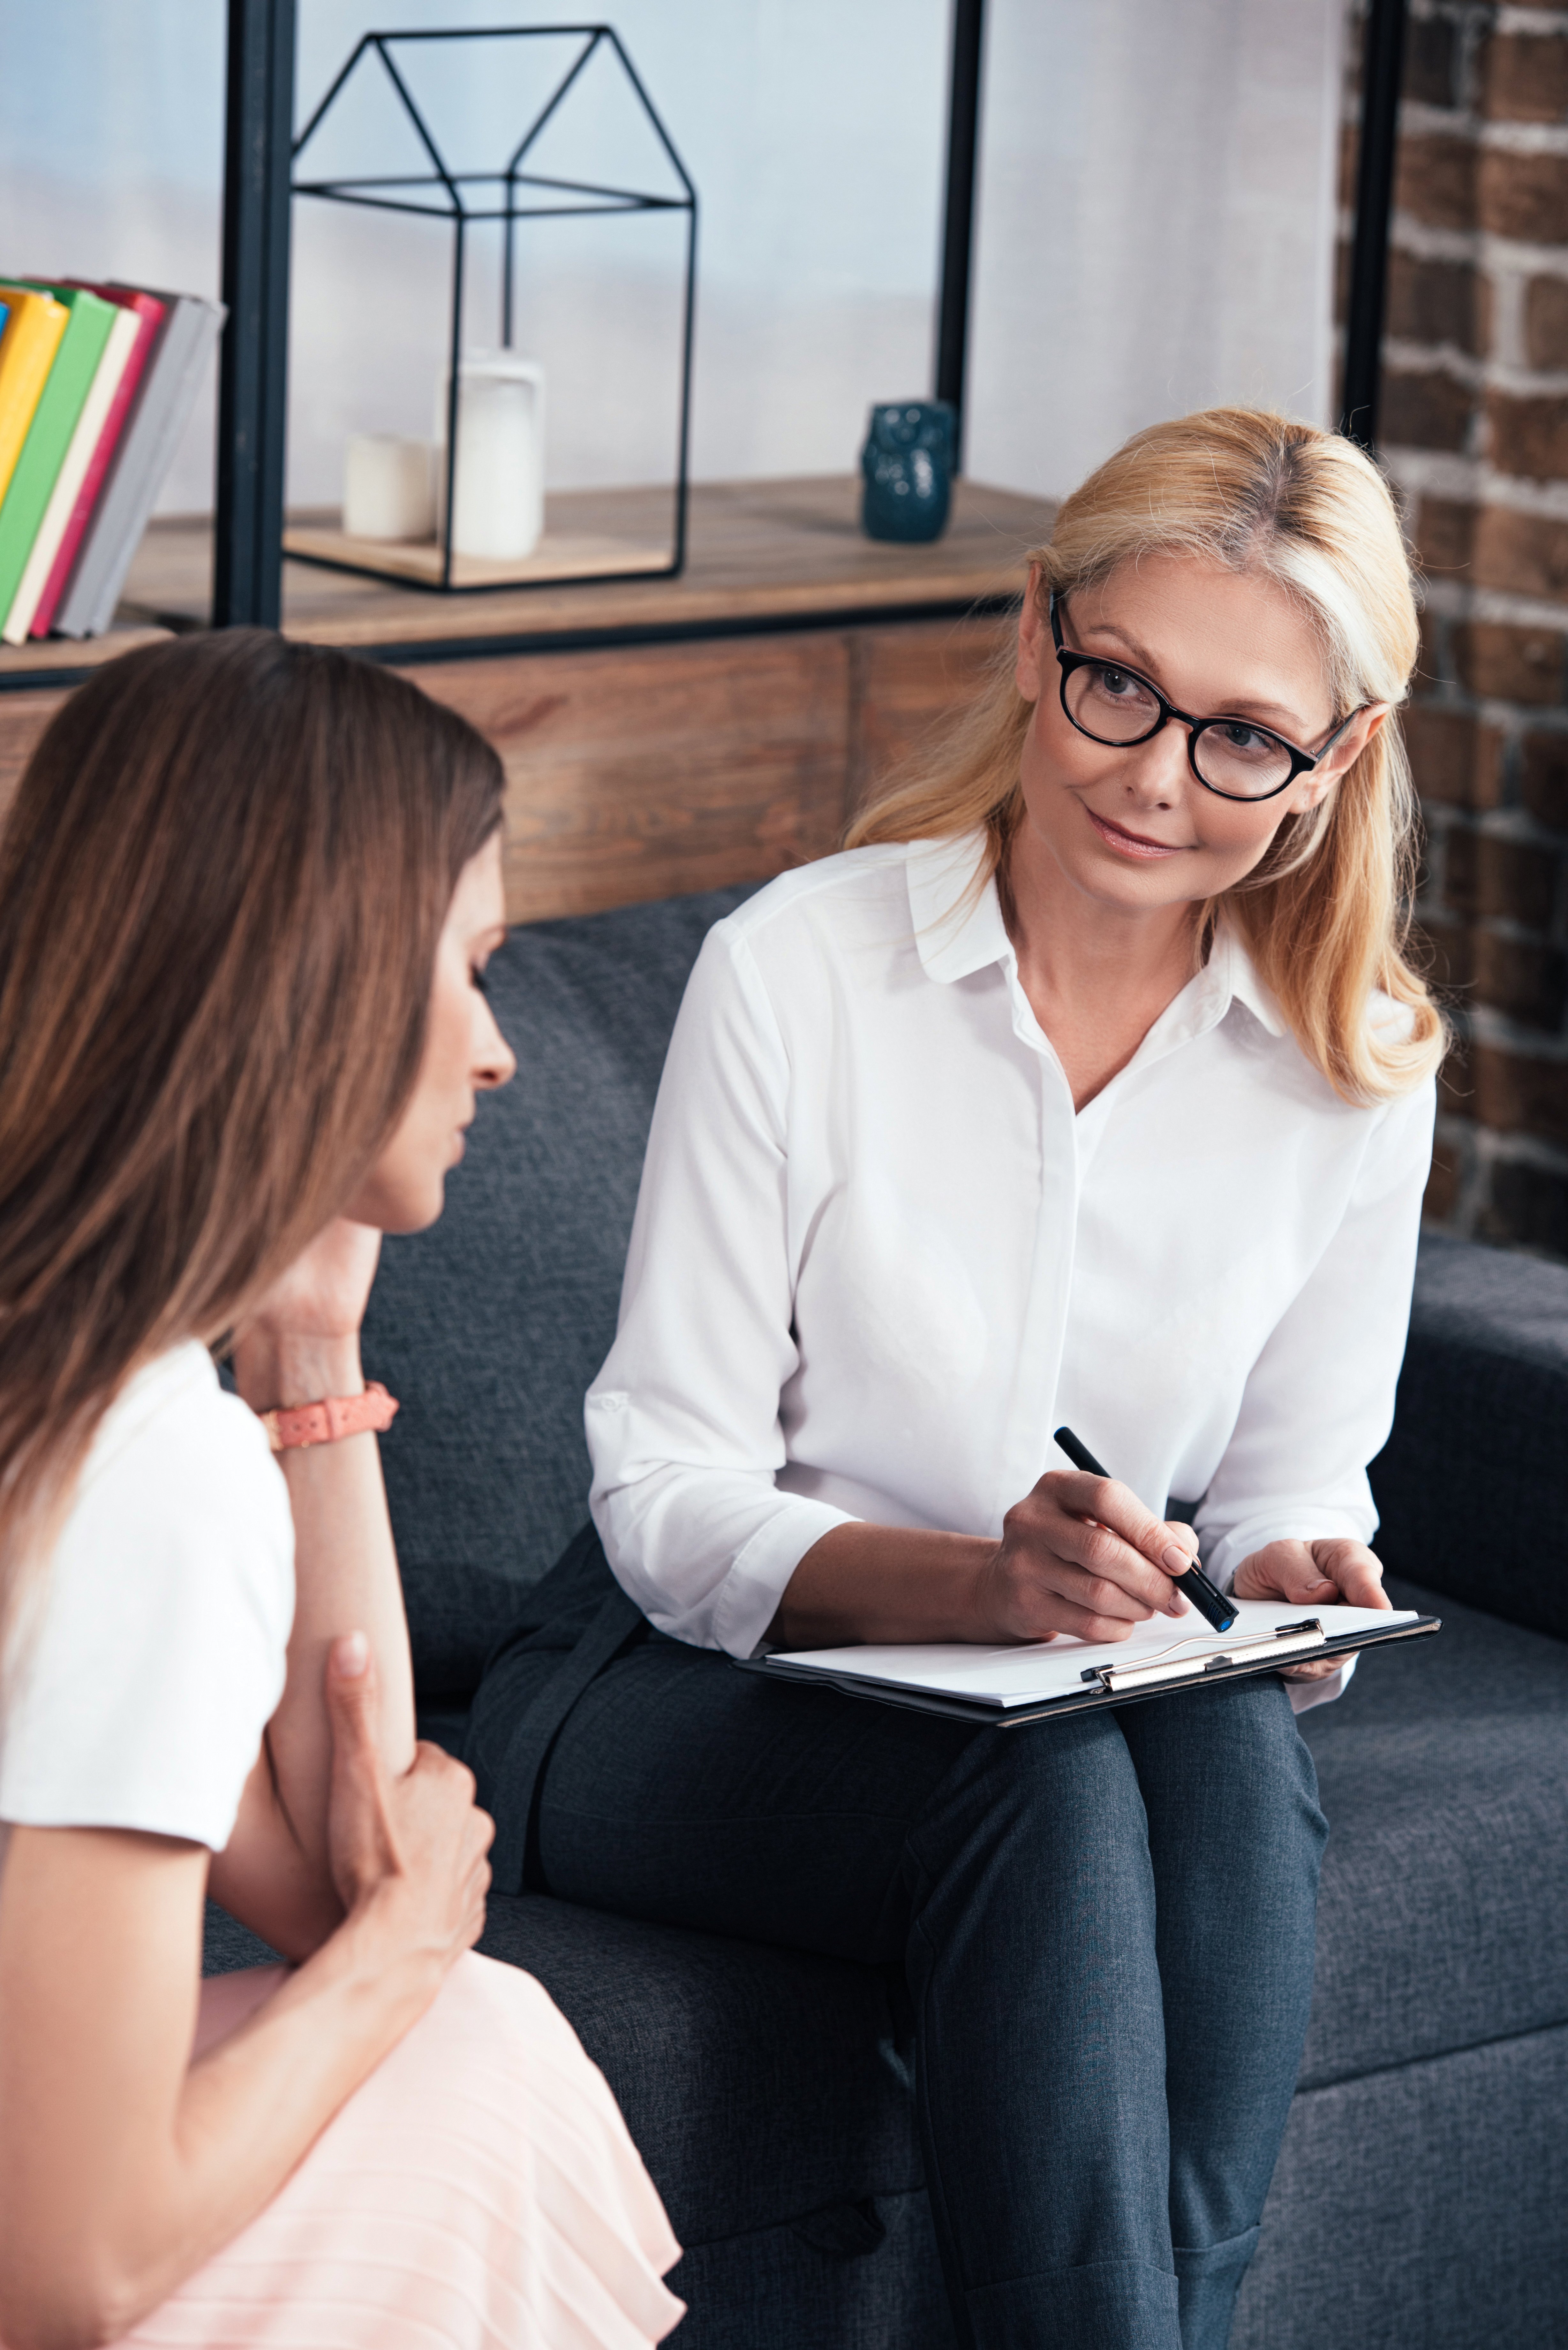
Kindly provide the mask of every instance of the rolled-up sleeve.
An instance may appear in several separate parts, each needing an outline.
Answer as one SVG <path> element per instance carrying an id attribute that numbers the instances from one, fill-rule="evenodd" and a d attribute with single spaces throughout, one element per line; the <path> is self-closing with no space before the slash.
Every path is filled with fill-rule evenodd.
<path id="1" fill-rule="evenodd" d="M 1246 1556 L 1274 1540 L 1343 1536 L 1369 1544 L 1378 1523 L 1366 1467 L 1387 1440 L 1407 1337 L 1422 1199 L 1430 1164 L 1436 1088 L 1431 1082 L 1389 1104 L 1372 1134 L 1344 1217 L 1310 1277 L 1273 1330 L 1249 1376 L 1237 1423 L 1196 1520 L 1209 1572 L 1226 1589 Z M 1298 1710 L 1337 1694 L 1346 1676 L 1293 1687 Z"/>
<path id="2" fill-rule="evenodd" d="M 691 1643 L 748 1658 L 756 1651 L 800 1558 L 847 1513 L 776 1486 L 785 1456 L 779 1395 L 795 1369 L 786 1139 L 791 1071 L 777 1021 L 746 943 L 722 923 L 708 938 L 687 988 L 658 1096 L 626 1269 L 617 1340 L 587 1399 L 586 1425 L 594 1473 L 591 1511 L 617 1578 L 659 1629 Z"/>

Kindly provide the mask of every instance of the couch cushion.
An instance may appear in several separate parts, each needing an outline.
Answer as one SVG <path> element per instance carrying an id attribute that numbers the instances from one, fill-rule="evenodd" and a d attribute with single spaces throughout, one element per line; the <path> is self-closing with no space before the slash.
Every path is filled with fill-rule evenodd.
<path id="1" fill-rule="evenodd" d="M 1408 1344 L 1390 1441 L 1370 1470 L 1381 1522 L 1376 1545 L 1389 1571 L 1514 1622 L 1568 1638 L 1568 1579 L 1562 1572 L 1565 1444 L 1568 1440 L 1568 1268 L 1431 1233 L 1422 1238 Z"/>
<path id="2" fill-rule="evenodd" d="M 492 1896 L 482 1951 L 525 1968 L 545 1985 L 607 2078 L 683 2244 L 691 2245 L 821 2213 L 878 2195 L 900 2193 L 921 2183 L 907 2054 L 894 2022 L 894 1984 L 883 1970 L 624 1919 L 540 1896 Z"/>
<path id="3" fill-rule="evenodd" d="M 813 2238 L 853 2252 L 867 2197 L 902 2194 L 921 2185 L 906 2037 L 895 2014 L 904 2004 L 896 1981 L 884 1970 L 620 1918 L 541 1896 L 491 1896 L 482 1952 L 526 1970 L 545 1984 L 609 2082 L 684 2246 L 711 2242 L 759 2228 L 808 2220 Z M 203 1970 L 209 1975 L 275 1961 L 276 1954 L 214 1903 L 207 1903 Z"/>
<path id="4" fill-rule="evenodd" d="M 1390 1596 L 1442 1617 L 1444 1629 L 1428 1639 L 1365 1656 L 1345 1698 L 1303 1717 L 1330 1827 L 1320 1898 L 1315 1990 L 1301 2084 L 1309 2088 L 1568 2021 L 1568 1647 L 1395 1582 Z"/>
<path id="5" fill-rule="evenodd" d="M 381 1447 L 421 1693 L 431 1698 L 471 1693 L 489 1648 L 512 1623 L 518 1591 L 546 1569 L 585 1519 L 589 1475 L 581 1400 L 613 1337 L 620 1282 L 649 1118 L 670 1033 L 691 966 L 709 927 L 750 892 L 733 889 L 514 930 L 490 966 L 490 1001 L 519 1061 L 514 1083 L 481 1106 L 465 1159 L 448 1180 L 446 1213 L 429 1232 L 388 1241 L 364 1327 L 366 1369 L 387 1383 L 403 1407 Z"/>
<path id="6" fill-rule="evenodd" d="M 1243 2283 L 1228 2350 L 1563 2350 L 1568 2342 L 1568 2029 L 1507 2039 L 1301 2095 L 1294 2101 L 1265 2210 L 1258 2255 Z"/>

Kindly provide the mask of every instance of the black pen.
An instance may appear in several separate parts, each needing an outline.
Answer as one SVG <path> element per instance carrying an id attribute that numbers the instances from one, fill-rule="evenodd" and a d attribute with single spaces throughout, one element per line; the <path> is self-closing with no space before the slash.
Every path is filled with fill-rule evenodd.
<path id="1" fill-rule="evenodd" d="M 1227 1632 L 1237 1619 L 1238 1611 L 1234 1603 L 1216 1587 L 1196 1562 L 1186 1573 L 1173 1578 L 1175 1585 L 1218 1632 Z M 1063 1426 L 1054 1430 L 1054 1441 L 1080 1471 L 1106 1478 L 1110 1474 L 1068 1427 Z"/>

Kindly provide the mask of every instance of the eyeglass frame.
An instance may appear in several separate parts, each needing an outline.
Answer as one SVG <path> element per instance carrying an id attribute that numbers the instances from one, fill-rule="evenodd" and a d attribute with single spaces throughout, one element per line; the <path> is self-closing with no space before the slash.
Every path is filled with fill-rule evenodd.
<path id="1" fill-rule="evenodd" d="M 1172 718 L 1188 729 L 1187 758 L 1194 777 L 1204 789 L 1236 805 L 1262 805 L 1289 788 L 1300 776 L 1319 765 L 1360 712 L 1360 705 L 1338 723 L 1316 754 L 1305 753 L 1273 730 L 1247 720 L 1241 721 L 1284 750 L 1292 761 L 1291 771 L 1279 785 L 1260 794 L 1231 794 L 1210 783 L 1199 771 L 1195 755 L 1198 735 L 1213 726 L 1237 723 L 1236 715 L 1196 718 L 1175 706 L 1147 676 L 1126 663 L 1075 651 L 1064 646 L 1058 609 L 1062 590 L 1051 589 L 1048 612 L 1060 673 L 1060 699 L 1064 717 L 1083 737 L 1103 747 L 1134 748 L 1154 738 Z M 1075 717 L 1067 703 L 1067 681 L 1077 669 L 1087 666 L 1114 669 L 1136 681 L 1155 698 L 1159 713 L 1152 726 L 1140 735 L 1117 743 L 1094 734 Z"/>

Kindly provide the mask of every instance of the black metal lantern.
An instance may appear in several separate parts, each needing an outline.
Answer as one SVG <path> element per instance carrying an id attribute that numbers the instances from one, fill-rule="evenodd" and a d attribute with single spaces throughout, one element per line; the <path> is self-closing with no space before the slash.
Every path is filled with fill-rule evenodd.
<path id="1" fill-rule="evenodd" d="M 450 352 L 444 391 L 444 448 L 437 448 L 444 486 L 436 536 L 422 543 L 350 538 L 342 531 L 296 525 L 285 528 L 284 549 L 291 558 L 450 593 L 581 581 L 675 576 L 683 567 L 686 542 L 697 196 L 690 177 L 616 31 L 607 25 L 557 25 L 367 34 L 358 43 L 294 144 L 293 195 L 451 222 Z M 514 349 L 514 276 L 521 239 L 552 219 L 651 214 L 685 214 L 680 322 L 680 381 L 668 534 L 599 532 L 570 541 L 546 530 L 536 552 L 514 562 L 454 553 L 463 374 L 463 305 L 472 262 L 472 233 L 484 224 L 499 224 L 501 247 L 499 323 L 502 353 Z M 493 169 L 466 170 L 448 160 L 414 88 L 435 51 L 458 44 L 556 42 L 577 44 L 565 69 Z M 529 160 L 547 129 L 558 142 L 588 66 L 597 57 L 618 72 L 669 164 L 678 193 L 534 170 Z M 427 168 L 392 174 L 307 178 L 300 165 L 335 109 L 378 72 L 416 140 Z M 472 47 L 457 54 L 479 61 L 483 53 Z"/>

